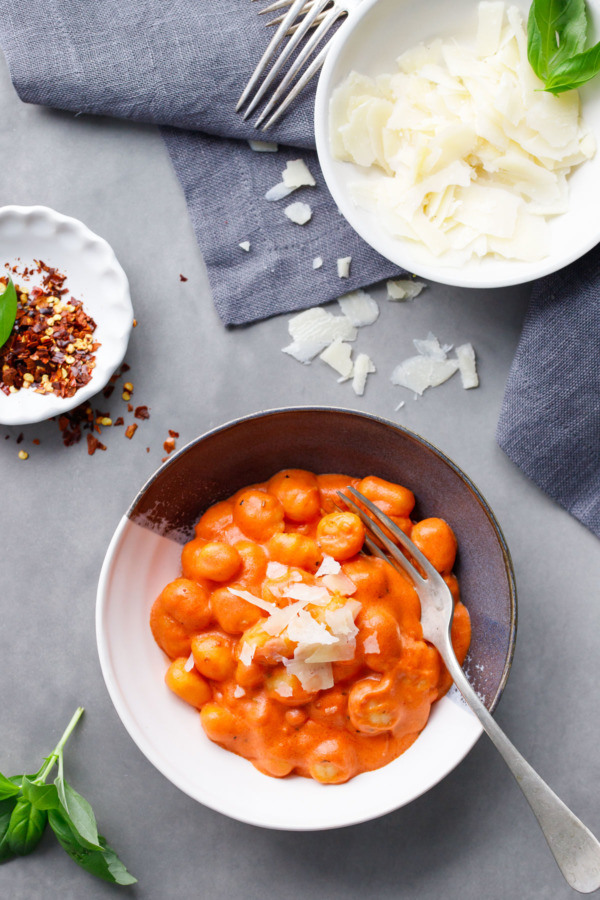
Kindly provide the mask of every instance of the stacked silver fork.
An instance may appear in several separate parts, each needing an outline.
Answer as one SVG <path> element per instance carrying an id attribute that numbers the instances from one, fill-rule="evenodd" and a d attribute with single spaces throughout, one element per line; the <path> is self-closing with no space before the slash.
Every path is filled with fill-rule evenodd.
<path id="1" fill-rule="evenodd" d="M 317 73 L 323 65 L 331 43 L 332 37 L 313 55 L 335 23 L 358 6 L 361 0 L 276 0 L 261 11 L 261 15 L 289 7 L 288 11 L 267 23 L 278 27 L 243 92 L 236 107 L 237 112 L 248 102 L 243 118 L 248 118 L 275 83 L 283 68 L 298 48 L 298 54 L 277 86 L 254 124 L 266 131 L 281 117 L 295 98 Z M 300 49 L 299 45 L 310 30 L 314 31 Z M 287 41 L 275 59 L 277 52 L 287 37 Z M 288 90 L 298 75 L 300 76 L 294 85 Z M 269 64 L 274 60 L 273 64 L 269 70 Z"/>

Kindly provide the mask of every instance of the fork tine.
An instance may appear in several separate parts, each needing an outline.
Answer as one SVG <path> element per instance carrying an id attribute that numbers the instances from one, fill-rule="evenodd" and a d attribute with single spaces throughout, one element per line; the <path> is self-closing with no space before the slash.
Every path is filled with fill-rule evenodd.
<path id="1" fill-rule="evenodd" d="M 283 19 L 283 14 L 274 18 L 267 23 L 265 27 L 271 27 L 280 23 Z M 300 16 L 309 11 L 314 5 L 314 0 L 308 0 L 305 6 L 302 10 Z"/>
<path id="2" fill-rule="evenodd" d="M 258 15 L 262 15 L 270 13 L 289 6 L 292 0 L 276 0 L 276 1 L 259 10 Z M 309 7 L 313 5 L 313 0 L 305 0 L 305 8 Z M 281 21 L 282 17 L 280 17 L 269 22 L 268 25 L 272 25 Z"/>
<path id="3" fill-rule="evenodd" d="M 259 126 L 273 109 L 278 101 L 283 97 L 285 92 L 311 54 L 343 12 L 338 9 L 333 8 L 326 13 L 326 17 L 306 42 L 304 46 L 285 76 L 274 92 L 265 108 L 255 123 L 255 128 Z M 263 128 L 268 129 L 282 114 L 294 98 L 323 65 L 330 40 L 325 45 L 277 110 Z"/>
<path id="4" fill-rule="evenodd" d="M 395 561 L 412 580 L 418 584 L 423 584 L 425 580 L 394 543 L 387 536 L 375 521 L 363 511 L 353 499 L 341 492 L 337 492 L 347 504 L 386 548 Z M 365 497 L 349 487 L 353 494 L 357 495 L 361 502 L 369 505 L 369 509 L 375 515 L 375 509 L 379 515 L 377 516 L 388 529 L 400 540 L 398 533 L 406 537 L 397 526 Z M 377 555 L 389 562 L 378 547 L 375 551 Z M 416 553 L 422 555 L 416 546 L 409 541 Z"/>
<path id="5" fill-rule="evenodd" d="M 285 63 L 293 52 L 300 41 L 309 29 L 321 10 L 329 0 L 315 0 L 313 7 L 310 11 L 303 19 L 293 36 L 288 41 L 274 64 L 266 76 L 248 107 L 243 117 L 245 120 L 252 113 L 274 80 Z"/>
<path id="6" fill-rule="evenodd" d="M 236 107 L 237 112 L 245 102 L 254 87 L 262 75 L 272 56 L 275 50 L 285 35 L 286 31 L 297 17 L 300 11 L 304 7 L 305 0 L 294 0 L 289 10 L 270 42 L 242 94 Z"/>

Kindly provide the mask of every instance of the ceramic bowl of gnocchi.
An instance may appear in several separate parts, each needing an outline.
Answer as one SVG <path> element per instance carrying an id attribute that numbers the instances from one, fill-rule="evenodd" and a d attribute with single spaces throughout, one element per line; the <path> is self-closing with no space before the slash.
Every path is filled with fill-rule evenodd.
<path id="1" fill-rule="evenodd" d="M 339 493 L 354 485 L 394 519 L 441 571 L 456 601 L 452 636 L 457 655 L 489 710 L 495 709 L 509 673 L 516 635 L 516 599 L 509 553 L 493 513 L 467 476 L 437 449 L 418 436 L 390 422 L 358 412 L 326 408 L 293 408 L 263 412 L 230 422 L 194 440 L 166 462 L 140 491 L 117 528 L 106 555 L 98 588 L 96 627 L 101 666 L 110 696 L 130 736 L 161 773 L 194 799 L 235 819 L 264 827 L 293 830 L 327 829 L 369 820 L 406 804 L 434 786 L 464 758 L 481 734 L 481 727 L 454 689 L 436 651 L 422 639 L 419 601 L 410 582 L 387 564 L 366 553 L 361 520 L 344 507 Z"/>
<path id="2" fill-rule="evenodd" d="M 353 228 L 378 252 L 408 271 L 441 283 L 477 288 L 498 287 L 530 281 L 557 270 L 582 256 L 600 241 L 600 216 L 587 199 L 600 177 L 600 155 L 596 147 L 600 131 L 600 87 L 597 79 L 578 89 L 555 94 L 546 91 L 528 61 L 527 16 L 530 2 L 519 0 L 514 4 L 435 0 L 425 4 L 399 0 L 363 0 L 334 39 L 319 80 L 314 114 L 317 149 L 324 177 L 337 206 Z M 588 2 L 590 44 L 600 20 L 600 3 Z"/>

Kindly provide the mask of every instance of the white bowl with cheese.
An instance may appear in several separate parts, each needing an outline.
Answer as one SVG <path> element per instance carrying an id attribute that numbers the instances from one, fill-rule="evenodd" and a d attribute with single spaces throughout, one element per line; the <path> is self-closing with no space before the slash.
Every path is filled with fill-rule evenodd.
<path id="1" fill-rule="evenodd" d="M 332 99 L 353 72 L 374 80 L 398 71 L 397 58 L 422 44 L 428 46 L 437 40 L 460 47 L 474 47 L 478 24 L 478 4 L 472 0 L 432 0 L 418 5 L 407 0 L 364 0 L 336 37 L 329 52 L 318 85 L 315 113 L 315 132 L 320 163 L 327 184 L 342 214 L 362 238 L 381 254 L 413 274 L 443 283 L 472 288 L 500 287 L 531 281 L 561 268 L 582 256 L 600 241 L 600 209 L 591 199 L 600 178 L 600 149 L 593 153 L 594 139 L 600 142 L 600 77 L 579 89 L 582 119 L 590 138 L 582 144 L 592 157 L 573 167 L 567 178 L 568 200 L 555 205 L 564 212 L 545 216 L 545 226 L 540 216 L 532 216 L 545 231 L 543 243 L 533 236 L 520 237 L 518 231 L 512 232 L 518 252 L 531 240 L 537 251 L 532 259 L 505 258 L 497 252 L 504 240 L 495 236 L 479 243 L 479 256 L 455 251 L 436 253 L 424 243 L 401 235 L 402 227 L 391 234 L 386 206 L 391 190 L 402 204 L 408 194 L 403 184 L 386 175 L 381 165 L 361 166 L 340 154 L 339 131 L 331 122 Z M 459 220 L 452 235 L 471 227 L 476 238 L 476 211 L 464 204 L 458 187 L 453 207 Z M 591 37 L 594 41 L 594 25 L 600 21 L 600 2 L 593 0 L 588 5 Z M 500 236 L 512 209 L 498 208 L 492 227 Z M 507 94 L 502 84 L 490 95 L 488 83 L 488 96 L 494 96 L 489 108 L 508 105 Z M 519 0 L 515 4 L 526 23 L 529 3 Z M 554 101 L 548 93 L 535 92 L 535 102 Z M 485 173 L 486 187 L 494 187 L 496 175 Z M 360 133 L 354 136 L 355 157 L 360 156 Z M 396 110 L 397 124 L 406 127 L 402 109 Z M 565 93 L 560 101 L 564 108 L 570 99 Z M 512 148 L 512 134 L 508 134 L 508 149 Z M 441 142 L 443 154 L 452 151 Z M 376 204 L 372 197 L 377 190 L 380 196 Z M 457 116 L 457 128 L 463 124 Z M 449 217 L 443 226 L 448 229 Z"/>

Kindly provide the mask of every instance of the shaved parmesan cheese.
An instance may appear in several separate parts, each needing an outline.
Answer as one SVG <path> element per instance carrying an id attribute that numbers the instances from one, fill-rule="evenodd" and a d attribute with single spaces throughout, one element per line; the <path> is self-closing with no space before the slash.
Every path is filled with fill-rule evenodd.
<path id="1" fill-rule="evenodd" d="M 320 577 L 331 574 L 338 574 L 341 570 L 341 564 L 331 556 L 325 555 L 321 564 L 316 573 L 316 577 Z"/>
<path id="2" fill-rule="evenodd" d="M 399 411 L 401 409 L 405 406 L 405 401 L 402 400 L 395 408 L 395 411 Z"/>
<path id="3" fill-rule="evenodd" d="M 337 271 L 339 278 L 348 278 L 350 273 L 351 257 L 347 257 L 343 258 L 337 258 Z"/>
<path id="4" fill-rule="evenodd" d="M 421 282 L 409 280 L 388 280 L 386 283 L 388 300 L 410 300 L 418 296 L 426 286 Z"/>
<path id="5" fill-rule="evenodd" d="M 357 357 L 354 366 L 354 370 L 352 383 L 352 387 L 356 395 L 363 396 L 368 374 L 375 373 L 376 368 L 369 356 L 364 353 L 360 353 Z"/>
<path id="6" fill-rule="evenodd" d="M 347 341 L 354 341 L 357 336 L 357 330 L 345 316 L 335 316 L 320 307 L 316 307 L 305 311 L 292 318 L 288 324 L 288 330 L 294 342 L 304 343 L 311 342 L 321 342 L 320 352 L 330 343 L 337 338 Z"/>
<path id="7" fill-rule="evenodd" d="M 274 579 L 282 577 L 288 574 L 289 570 L 289 567 L 281 563 L 274 561 L 269 561 L 267 565 L 266 572 L 266 576 L 270 579 Z"/>
<path id="8" fill-rule="evenodd" d="M 341 594 L 345 596 L 349 596 L 356 592 L 356 585 L 343 571 L 336 574 L 331 574 L 323 576 L 322 580 L 324 584 L 330 591 Z"/>
<path id="9" fill-rule="evenodd" d="M 285 185 L 293 190 L 305 186 L 316 186 L 315 180 L 302 158 L 288 162 L 285 169 L 282 173 L 282 180 Z"/>
<path id="10" fill-rule="evenodd" d="M 283 199 L 291 194 L 294 189 L 287 186 L 282 182 L 275 185 L 266 192 L 265 197 L 266 200 L 272 202 Z"/>
<path id="11" fill-rule="evenodd" d="M 342 312 L 350 321 L 356 327 L 361 327 L 373 324 L 377 319 L 379 315 L 379 308 L 376 300 L 363 290 L 357 290 L 348 293 L 338 299 L 338 303 Z"/>
<path id="12" fill-rule="evenodd" d="M 526 261 L 538 260 L 548 254 L 550 237 L 545 218 L 565 212 L 568 201 L 566 179 L 572 168 L 595 155 L 595 142 L 581 120 L 577 90 L 556 95 L 546 92 L 527 60 L 527 36 L 520 10 L 496 0 L 485 0 L 478 5 L 478 28 L 474 47 L 438 40 L 403 53 L 397 61 L 397 71 L 374 79 L 352 72 L 333 94 L 330 106 L 330 143 L 335 158 L 353 163 L 364 171 L 350 187 L 354 202 L 374 214 L 385 230 L 398 240 L 418 242 L 447 265 L 459 266 L 486 255 Z M 403 282 L 388 282 L 389 299 L 407 299 L 417 293 L 404 294 Z"/>
<path id="13" fill-rule="evenodd" d="M 458 362 L 461 379 L 463 388 L 467 389 L 476 388 L 479 384 L 479 380 L 476 369 L 475 352 L 470 342 L 457 347 L 455 352 Z"/>
<path id="14" fill-rule="evenodd" d="M 323 265 L 323 261 L 322 257 L 318 256 L 313 259 L 312 266 L 314 270 L 321 268 Z"/>
<path id="15" fill-rule="evenodd" d="M 236 684 L 236 685 L 233 692 L 234 697 L 239 698 L 245 696 L 246 692 L 243 687 L 240 687 L 242 686 Z"/>
<path id="16" fill-rule="evenodd" d="M 193 653 L 190 653 L 190 655 L 186 661 L 183 668 L 186 672 L 190 672 L 194 667 L 195 664 L 194 659 Z"/>
<path id="17" fill-rule="evenodd" d="M 256 152 L 278 152 L 278 144 L 271 142 L 266 142 L 254 140 L 249 140 L 248 143 L 252 150 Z"/>
<path id="18" fill-rule="evenodd" d="M 413 391 L 421 396 L 427 388 L 438 386 L 450 378 L 458 369 L 458 360 L 441 360 L 419 355 L 406 360 L 394 369 L 391 378 L 393 384 L 405 387 Z"/>
<path id="19" fill-rule="evenodd" d="M 243 642 L 241 646 L 239 654 L 239 660 L 242 664 L 246 666 L 250 666 L 254 657 L 255 647 L 251 644 L 247 642 Z"/>
<path id="20" fill-rule="evenodd" d="M 426 339 L 414 339 L 413 343 L 419 354 L 429 357 L 436 360 L 445 360 L 449 351 L 452 349 L 452 345 L 441 345 L 438 338 L 429 332 Z"/>
<path id="21" fill-rule="evenodd" d="M 363 649 L 365 654 L 376 654 L 380 653 L 380 649 L 377 637 L 375 634 L 370 634 L 364 641 L 363 645 Z"/>
<path id="22" fill-rule="evenodd" d="M 256 596 L 247 591 L 236 589 L 232 587 L 228 587 L 227 590 L 236 596 L 247 601 L 265 611 L 271 614 L 279 608 L 275 605 Z"/>
<path id="23" fill-rule="evenodd" d="M 284 596 L 297 600 L 305 605 L 309 604 L 316 605 L 326 605 L 331 601 L 331 596 L 326 587 L 310 585 L 299 583 L 294 585 L 291 585 L 284 590 Z"/>
<path id="24" fill-rule="evenodd" d="M 351 377 L 353 370 L 353 363 L 351 358 L 352 348 L 349 344 L 343 342 L 340 338 L 336 338 L 320 355 L 320 359 L 329 365 L 344 378 Z"/>
<path id="25" fill-rule="evenodd" d="M 242 241 L 244 242 L 240 242 L 238 246 L 243 250 L 247 252 L 249 252 L 251 246 L 249 241 Z"/>
<path id="26" fill-rule="evenodd" d="M 310 363 L 312 359 L 320 353 L 326 345 L 322 342 L 318 341 L 295 341 L 281 349 L 283 352 L 291 356 L 300 362 L 306 365 Z"/>
<path id="27" fill-rule="evenodd" d="M 289 675 L 296 676 L 304 690 L 310 692 L 328 689 L 334 685 L 333 675 L 330 663 L 309 665 L 305 661 L 292 659 L 293 660 L 284 660 L 284 665 Z"/>
<path id="28" fill-rule="evenodd" d="M 291 204 L 284 209 L 284 213 L 294 224 L 302 225 L 306 224 L 312 217 L 312 210 L 308 203 L 298 201 Z"/>

